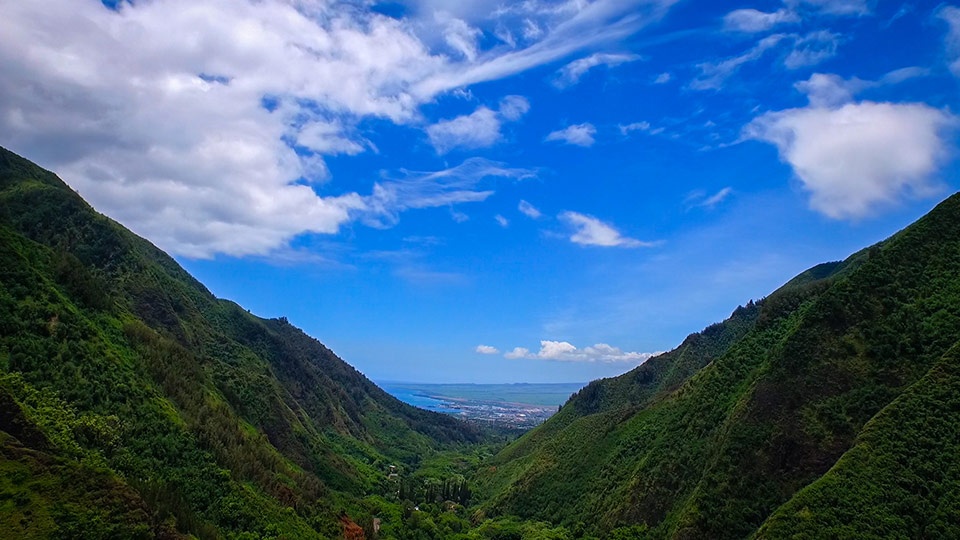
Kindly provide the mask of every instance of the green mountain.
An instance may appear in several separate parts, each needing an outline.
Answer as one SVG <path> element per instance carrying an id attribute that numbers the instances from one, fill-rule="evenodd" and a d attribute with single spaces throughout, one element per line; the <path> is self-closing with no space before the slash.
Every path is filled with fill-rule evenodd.
<path id="1" fill-rule="evenodd" d="M 565 525 L 575 534 L 605 538 L 960 538 L 960 195 L 955 195 L 906 230 L 839 263 L 824 264 L 807 271 L 761 301 L 738 308 L 729 319 L 688 337 L 681 346 L 617 378 L 595 381 L 573 396 L 552 419 L 505 448 L 479 475 L 485 515 L 513 515 Z"/>
<path id="2" fill-rule="evenodd" d="M 410 407 L 391 397 L 319 343 L 282 319 L 259 319 L 233 303 L 216 298 L 162 251 L 95 211 L 54 175 L 0 148 L 0 538 L 177 538 L 191 535 L 202 538 L 330 538 L 357 533 L 357 502 L 365 495 L 397 491 L 388 466 L 411 472 L 436 452 L 483 441 L 479 430 L 452 418 Z"/>
<path id="3" fill-rule="evenodd" d="M 0 538 L 327 538 L 557 540 L 580 538 L 960 538 L 960 195 L 955 195 L 906 230 L 845 260 L 812 267 L 764 299 L 737 308 L 728 319 L 689 336 L 680 346 L 619 377 L 596 381 L 576 393 L 552 419 L 485 459 L 491 437 L 460 421 L 403 405 L 284 319 L 259 319 L 230 301 L 217 299 L 163 252 L 95 211 L 52 174 L 0 148 Z"/>

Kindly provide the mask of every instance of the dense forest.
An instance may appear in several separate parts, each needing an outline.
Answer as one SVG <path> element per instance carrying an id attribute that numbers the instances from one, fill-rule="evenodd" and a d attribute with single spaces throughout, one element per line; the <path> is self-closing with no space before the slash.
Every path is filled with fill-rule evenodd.
<path id="1" fill-rule="evenodd" d="M 839 263 L 827 263 L 808 270 L 761 301 L 738 308 L 728 320 L 689 337 L 677 348 L 617 378 L 592 382 L 571 399 L 556 416 L 499 453 L 479 477 L 485 512 L 546 520 L 601 538 L 628 527 L 636 538 L 944 538 L 960 536 L 960 455 L 957 451 L 960 405 L 956 376 L 960 335 L 960 195 L 954 195 L 906 230 Z"/>
<path id="2" fill-rule="evenodd" d="M 580 538 L 960 538 L 960 196 L 953 196 L 907 230 L 842 262 L 819 264 L 765 298 L 737 308 L 728 319 L 689 336 L 680 346 L 619 377 L 595 381 L 573 396 L 551 420 L 510 443 L 500 434 L 400 403 L 285 319 L 260 319 L 233 303 L 216 298 L 160 250 L 94 210 L 50 172 L 0 148 L 0 538 L 327 538 L 557 540 Z"/>
<path id="3" fill-rule="evenodd" d="M 449 417 L 409 406 L 391 397 L 319 343 L 282 319 L 262 320 L 231 302 L 217 299 L 160 250 L 94 210 L 54 175 L 0 148 L 0 536 L 7 538 L 340 538 L 343 534 L 408 538 L 407 528 L 437 529 L 435 536 L 469 528 L 465 507 L 471 500 L 466 478 L 501 437 Z M 427 509 L 444 518 L 435 525 Z"/>

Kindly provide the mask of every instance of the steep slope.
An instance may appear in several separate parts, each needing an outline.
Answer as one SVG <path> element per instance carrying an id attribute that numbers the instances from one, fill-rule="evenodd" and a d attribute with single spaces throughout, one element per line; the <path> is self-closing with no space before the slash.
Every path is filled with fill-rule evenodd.
<path id="1" fill-rule="evenodd" d="M 957 357 L 946 354 L 960 339 L 960 197 L 955 195 L 903 232 L 838 264 L 821 265 L 801 275 L 760 303 L 738 310 L 729 320 L 689 339 L 678 349 L 626 375 L 594 383 L 572 398 L 558 415 L 502 452 L 481 478 L 489 498 L 487 512 L 551 520 L 587 533 L 606 534 L 618 527 L 633 526 L 631 534 L 680 538 L 741 538 L 751 535 L 777 508 L 827 472 L 849 450 L 861 454 L 843 462 L 865 476 L 880 475 L 855 447 L 857 440 L 870 441 L 879 428 L 864 425 L 880 411 L 913 392 L 923 395 L 931 381 L 943 379 L 930 370 L 945 370 Z M 828 476 L 801 494 L 807 502 L 784 506 L 764 529 L 771 539 L 798 525 L 798 511 L 814 525 L 828 506 L 808 504 L 832 489 Z M 948 497 L 958 496 L 953 481 L 933 482 L 921 460 L 902 462 Z M 919 520 L 920 507 L 886 507 L 898 520 Z M 958 467 L 960 456 L 933 450 L 944 467 Z M 956 442 L 945 438 L 956 431 L 940 431 L 931 437 L 946 451 Z M 695 342 L 702 353 L 686 364 L 678 361 Z"/>
<path id="2" fill-rule="evenodd" d="M 478 430 L 451 418 L 413 408 L 393 399 L 319 343 L 281 319 L 258 319 L 231 302 L 217 299 L 160 250 L 95 211 L 52 174 L 0 148 L 0 458 L 0 512 L 7 530 L 24 537 L 70 536 L 80 530 L 85 538 L 195 535 L 206 539 L 242 533 L 303 538 L 340 536 L 342 511 L 354 495 L 382 492 L 388 483 L 383 470 L 388 463 L 414 465 L 440 447 L 480 441 Z M 78 488 L 95 482 L 103 493 Z"/>

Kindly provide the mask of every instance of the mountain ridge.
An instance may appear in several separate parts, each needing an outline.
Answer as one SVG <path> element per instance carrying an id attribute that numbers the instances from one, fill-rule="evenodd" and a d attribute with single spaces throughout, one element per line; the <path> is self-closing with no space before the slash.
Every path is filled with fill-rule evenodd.
<path id="1" fill-rule="evenodd" d="M 286 534 L 305 538 L 339 536 L 342 515 L 355 496 L 387 489 L 386 462 L 413 467 L 439 449 L 482 442 L 480 430 L 450 417 L 413 408 L 390 396 L 316 340 L 281 319 L 260 319 L 228 301 L 218 299 L 163 252 L 95 211 L 56 176 L 0 148 L 0 385 L 0 399 L 17 410 L 3 419 L 5 456 L 41 455 L 40 463 L 81 462 L 80 473 L 114 478 L 112 497 L 150 512 L 120 511 L 86 516 L 122 536 L 191 534 L 210 539 L 232 531 L 258 531 L 259 535 Z M 21 490 L 24 506 L 38 513 L 54 508 L 75 508 L 42 521 L 44 534 L 67 534 L 68 521 L 84 513 L 50 489 Z M 16 459 L 6 459 L 4 465 L 15 469 Z M 37 478 L 48 478 L 38 464 Z"/>
<path id="2" fill-rule="evenodd" d="M 649 538 L 737 538 L 752 535 L 777 508 L 788 503 L 798 491 L 818 480 L 853 447 L 865 424 L 932 370 L 941 357 L 960 340 L 960 242 L 960 195 L 953 195 L 920 220 L 887 240 L 856 253 L 843 262 L 819 265 L 801 274 L 763 300 L 737 309 L 727 321 L 687 338 L 681 346 L 620 377 L 596 381 L 574 396 L 555 417 L 503 450 L 479 479 L 488 500 L 484 507 L 491 515 L 514 514 L 530 519 L 548 519 L 588 533 L 610 534 L 620 527 L 640 527 Z M 665 383 L 685 356 L 692 361 L 673 383 Z M 776 537 L 789 536 L 785 518 L 778 516 Z"/>

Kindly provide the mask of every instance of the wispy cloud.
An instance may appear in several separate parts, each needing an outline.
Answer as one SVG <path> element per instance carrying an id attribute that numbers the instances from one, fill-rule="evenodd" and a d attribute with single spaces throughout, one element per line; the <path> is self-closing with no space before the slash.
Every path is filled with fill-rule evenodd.
<path id="1" fill-rule="evenodd" d="M 862 15 L 866 15 L 870 13 L 868 0 L 787 0 L 787 5 L 792 4 L 809 7 L 821 14 L 839 16 Z"/>
<path id="2" fill-rule="evenodd" d="M 783 66 L 788 69 L 796 69 L 813 66 L 836 55 L 841 39 L 841 35 L 821 29 L 804 35 L 779 33 L 764 37 L 749 49 L 738 55 L 715 62 L 706 62 L 698 64 L 699 74 L 690 84 L 690 88 L 697 90 L 720 90 L 726 81 L 744 66 L 758 61 L 769 52 L 779 47 L 790 46 L 790 50 L 782 60 Z"/>
<path id="3" fill-rule="evenodd" d="M 645 242 L 624 236 L 612 226 L 594 217 L 576 212 L 568 211 L 558 215 L 559 219 L 571 227 L 574 232 L 569 238 L 571 242 L 584 246 L 621 247 L 631 248 L 638 247 L 649 247 L 656 244 L 652 242 Z"/>
<path id="4" fill-rule="evenodd" d="M 595 142 L 594 136 L 596 133 L 596 129 L 591 123 L 581 123 L 583 124 L 572 125 L 560 130 L 552 132 L 544 139 L 547 141 L 559 141 L 574 145 L 585 147 L 591 147 Z"/>
<path id="5" fill-rule="evenodd" d="M 600 66 L 614 67 L 621 64 L 635 61 L 641 59 L 641 56 L 633 54 L 620 54 L 596 53 L 587 57 L 579 59 L 569 63 L 559 70 L 553 84 L 559 88 L 565 88 L 577 84 L 582 76 L 591 69 Z"/>
<path id="6" fill-rule="evenodd" d="M 652 357 L 663 353 L 661 352 L 626 352 L 617 347 L 602 343 L 595 344 L 581 349 L 566 341 L 559 341 L 541 340 L 539 352 L 534 353 L 523 347 L 516 347 L 503 355 L 509 359 L 519 359 L 548 360 L 566 362 L 576 362 L 633 363 L 640 364 Z"/>
<path id="7" fill-rule="evenodd" d="M 532 219 L 537 219 L 541 217 L 543 213 L 533 205 L 525 200 L 521 200 L 518 205 L 518 210 L 523 214 Z"/>
<path id="8" fill-rule="evenodd" d="M 650 123 L 645 121 L 635 122 L 627 124 L 622 124 L 618 126 L 619 129 L 622 135 L 626 136 L 635 131 L 650 131 L 652 127 Z"/>
<path id="9" fill-rule="evenodd" d="M 816 65 L 836 55 L 841 39 L 841 35 L 825 30 L 819 30 L 795 38 L 793 49 L 784 60 L 784 66 L 791 70 Z"/>
<path id="10" fill-rule="evenodd" d="M 478 345 L 475 350 L 476 353 L 487 355 L 494 355 L 500 353 L 499 349 L 495 347 L 487 345 Z"/>
<path id="11" fill-rule="evenodd" d="M 498 214 L 494 216 L 494 219 L 501 227 L 506 228 L 509 226 L 509 220 L 505 217 L 499 214 Z"/>
<path id="12" fill-rule="evenodd" d="M 703 191 L 696 191 L 692 193 L 687 197 L 685 202 L 689 208 L 713 208 L 722 202 L 726 200 L 729 196 L 733 194 L 733 189 L 729 186 L 721 189 L 713 194 L 709 194 Z"/>
<path id="13" fill-rule="evenodd" d="M 722 87 L 724 82 L 743 65 L 760 59 L 766 52 L 779 44 L 787 36 L 783 34 L 775 34 L 763 38 L 749 50 L 737 56 L 731 57 L 719 62 L 713 63 L 708 62 L 699 64 L 700 75 L 689 84 L 691 88 L 697 90 L 703 90 L 718 89 Z"/>
<path id="14" fill-rule="evenodd" d="M 938 17 L 945 21 L 948 25 L 948 31 L 945 39 L 946 49 L 950 58 L 950 62 L 949 66 L 952 73 L 956 76 L 960 77 L 960 8 L 948 5 L 941 8 L 937 13 Z"/>
<path id="15" fill-rule="evenodd" d="M 455 167 L 435 172 L 403 171 L 399 178 L 385 180 L 374 185 L 373 194 L 363 199 L 362 217 L 370 225 L 382 227 L 392 226 L 398 221 L 400 212 L 413 209 L 449 206 L 462 203 L 483 201 L 495 192 L 491 189 L 483 187 L 483 182 L 497 178 L 518 180 L 535 177 L 535 170 L 507 167 L 503 164 L 480 158 L 470 158 Z"/>
<path id="16" fill-rule="evenodd" d="M 492 55 L 479 59 L 473 66 L 452 66 L 428 77 L 413 88 L 414 96 L 432 96 L 444 91 L 485 81 L 499 79 L 541 65 L 558 60 L 589 46 L 621 39 L 662 18 L 677 0 L 598 0 L 590 3 L 577 2 L 560 4 L 564 7 L 560 12 L 567 16 L 547 31 L 543 31 L 540 25 L 534 25 L 538 31 L 529 33 L 530 37 L 541 38 L 530 46 L 503 54 Z M 515 13 L 508 7 L 496 13 L 501 15 Z M 529 12 L 528 7 L 521 7 L 516 11 Z"/>
<path id="17" fill-rule="evenodd" d="M 737 9 L 727 14 L 724 18 L 724 30 L 748 33 L 757 33 L 767 31 L 781 24 L 796 23 L 801 20 L 800 16 L 793 10 L 782 8 L 774 12 L 764 12 L 754 9 Z"/>

